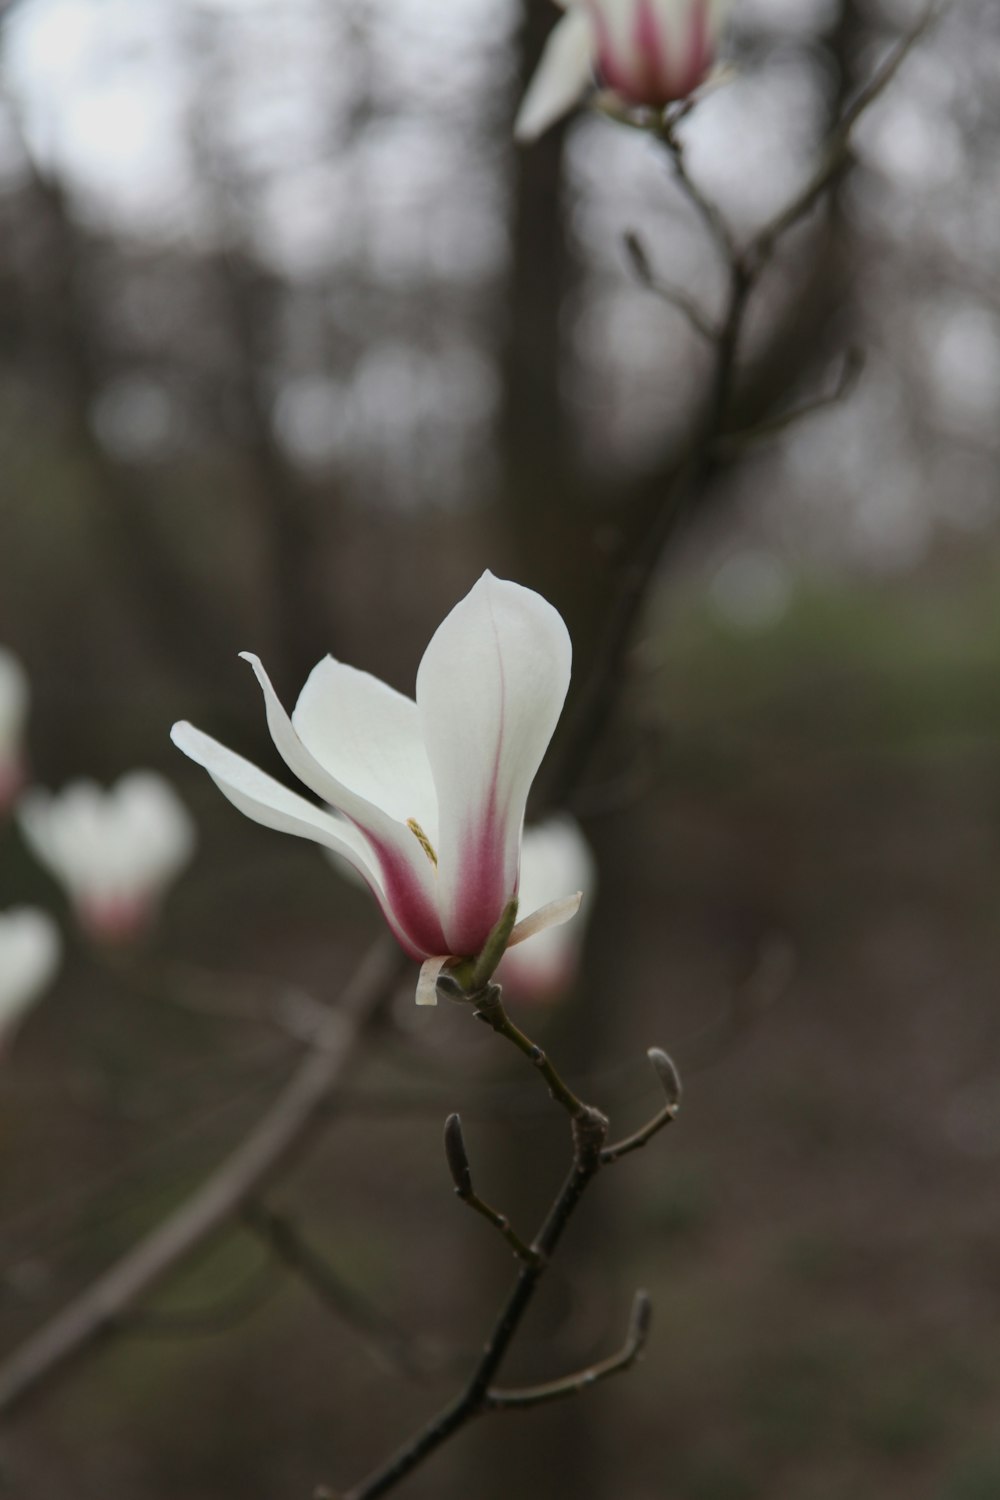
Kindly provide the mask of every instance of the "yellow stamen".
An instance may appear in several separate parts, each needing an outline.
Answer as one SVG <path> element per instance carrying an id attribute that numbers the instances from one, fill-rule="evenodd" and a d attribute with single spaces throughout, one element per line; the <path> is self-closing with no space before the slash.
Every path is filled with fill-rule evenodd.
<path id="1" fill-rule="evenodd" d="M 438 859 L 435 851 L 429 839 L 417 821 L 410 817 L 407 821 L 407 826 L 415 836 L 435 869 L 438 867 Z"/>

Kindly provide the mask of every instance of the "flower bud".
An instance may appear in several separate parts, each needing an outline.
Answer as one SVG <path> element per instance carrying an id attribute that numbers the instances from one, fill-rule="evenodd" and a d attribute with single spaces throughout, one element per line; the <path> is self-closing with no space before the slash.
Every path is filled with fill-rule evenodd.
<path id="1" fill-rule="evenodd" d="M 588 0 L 595 43 L 594 63 L 598 80 L 629 104 L 661 107 L 688 96 L 703 82 L 714 65 L 718 42 L 728 7 L 726 0 Z"/>
<path id="2" fill-rule="evenodd" d="M 624 104 L 660 108 L 689 96 L 707 77 L 714 66 L 721 34 L 733 0 L 571 0 L 565 17 L 554 29 L 515 122 L 515 136 L 522 141 L 533 140 L 575 105 L 592 80 L 615 93 Z"/>

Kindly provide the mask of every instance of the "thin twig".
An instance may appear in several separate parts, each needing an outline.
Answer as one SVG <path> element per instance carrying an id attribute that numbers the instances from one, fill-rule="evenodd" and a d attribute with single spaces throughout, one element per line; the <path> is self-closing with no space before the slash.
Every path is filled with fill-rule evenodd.
<path id="1" fill-rule="evenodd" d="M 589 1109 L 564 1082 L 545 1052 L 511 1021 L 503 1006 L 500 988 L 492 985 L 476 998 L 475 1016 L 511 1042 L 532 1062 L 546 1082 L 552 1097 L 575 1120 L 585 1117 Z"/>
<path id="2" fill-rule="evenodd" d="M 670 482 L 644 530 L 635 538 L 621 572 L 618 591 L 589 676 L 575 704 L 566 735 L 550 762 L 536 801 L 544 808 L 559 807 L 578 787 L 627 676 L 622 665 L 666 546 L 711 480 L 725 454 L 727 430 L 747 312 L 758 282 L 782 238 L 804 217 L 850 165 L 850 136 L 859 119 L 891 82 L 908 55 L 950 5 L 932 3 L 831 128 L 818 167 L 803 188 L 741 248 L 717 206 L 709 201 L 688 169 L 676 117 L 660 120 L 622 118 L 624 123 L 658 136 L 670 153 L 678 185 L 701 217 L 728 270 L 724 311 L 713 337 L 713 367 L 701 425 L 689 456 Z"/>
<path id="3" fill-rule="evenodd" d="M 679 118 L 666 118 L 655 126 L 653 132 L 666 147 L 670 155 L 676 179 L 684 194 L 700 216 L 724 263 L 730 266 L 737 255 L 736 244 L 731 230 L 724 216 L 716 204 L 706 196 L 688 170 L 684 143 L 677 133 L 676 128 Z"/>
<path id="4" fill-rule="evenodd" d="M 280 1269 L 272 1255 L 248 1277 L 246 1283 L 226 1298 L 204 1308 L 175 1310 L 165 1309 L 138 1309 L 126 1314 L 115 1326 L 115 1332 L 121 1335 L 143 1338 L 199 1338 L 218 1335 L 229 1331 L 257 1311 L 279 1290 L 281 1283 Z"/>
<path id="5" fill-rule="evenodd" d="M 644 1146 L 661 1130 L 675 1119 L 679 1110 L 682 1093 L 681 1081 L 676 1066 L 670 1057 L 661 1048 L 649 1048 L 647 1056 L 666 1097 L 666 1105 L 644 1126 L 625 1139 L 608 1147 L 604 1147 L 601 1152 L 601 1165 L 608 1165 Z"/>
<path id="6" fill-rule="evenodd" d="M 682 313 L 697 334 L 711 344 L 717 342 L 719 331 L 710 319 L 684 290 L 664 280 L 654 271 L 642 241 L 635 230 L 627 230 L 623 238 L 624 246 L 631 266 L 641 285 Z"/>
<path id="7" fill-rule="evenodd" d="M 851 135 L 860 118 L 888 87 L 911 52 L 950 7 L 950 0 L 943 4 L 933 0 L 914 27 L 901 38 L 886 60 L 846 109 L 828 139 L 819 164 L 800 192 L 755 235 L 744 253 L 756 273 L 771 256 L 779 240 L 804 218 L 851 162 Z"/>
<path id="8" fill-rule="evenodd" d="M 237 1214 L 242 1204 L 272 1178 L 322 1118 L 332 1092 L 346 1074 L 358 1045 L 392 990 L 403 960 L 390 939 L 381 939 L 373 945 L 342 994 L 338 1008 L 332 1011 L 323 1034 L 259 1124 L 188 1200 L 0 1366 L 0 1415 L 5 1414 L 113 1326 L 140 1300 Z"/>
<path id="9" fill-rule="evenodd" d="M 493 1326 L 480 1357 L 461 1394 L 364 1481 L 344 1493 L 342 1500 L 374 1500 L 391 1490 L 466 1423 L 490 1409 L 488 1392 L 557 1246 L 589 1183 L 600 1168 L 600 1150 L 608 1124 L 599 1111 L 590 1110 L 573 1122 L 574 1156 L 572 1167 L 532 1246 L 537 1259 L 523 1266 Z"/>
<path id="10" fill-rule="evenodd" d="M 520 1260 L 530 1264 L 536 1260 L 536 1252 L 514 1230 L 507 1217 L 487 1204 L 474 1190 L 469 1162 L 464 1142 L 460 1117 L 457 1113 L 452 1113 L 446 1120 L 444 1136 L 446 1156 L 457 1196 L 463 1202 L 486 1219 L 501 1235 Z"/>
<path id="11" fill-rule="evenodd" d="M 525 1409 L 556 1400 L 577 1395 L 610 1376 L 628 1370 L 640 1356 L 647 1340 L 652 1318 L 652 1305 L 647 1292 L 640 1290 L 635 1294 L 626 1341 L 615 1355 L 562 1378 L 530 1387 L 512 1388 L 491 1388 L 486 1395 L 486 1404 L 490 1410 Z"/>
<path id="12" fill-rule="evenodd" d="M 580 1102 L 562 1082 L 551 1063 L 540 1070 L 555 1100 L 570 1113 L 574 1158 L 568 1175 L 532 1244 L 533 1259 L 525 1261 L 484 1345 L 483 1352 L 459 1395 L 370 1476 L 337 1500 L 374 1500 L 390 1491 L 465 1424 L 482 1414 L 510 1407 L 532 1405 L 573 1393 L 628 1366 L 637 1358 L 649 1328 L 651 1309 L 645 1293 L 639 1293 L 634 1304 L 630 1335 L 623 1350 L 609 1361 L 544 1386 L 510 1391 L 497 1390 L 492 1384 L 566 1228 L 587 1187 L 603 1166 L 608 1122 L 600 1110 Z M 484 993 L 468 996 L 478 1007 L 476 1013 L 537 1065 L 541 1050 L 506 1019 L 497 987 L 489 985 Z M 459 1125 L 449 1123 L 445 1139 L 449 1164 L 457 1189 L 471 1189 L 471 1175 Z M 680 1095 L 680 1083 L 673 1063 L 655 1047 L 648 1055 L 675 1114 Z M 335 1492 L 320 1488 L 316 1500 Z"/>
<path id="13" fill-rule="evenodd" d="M 728 434 L 718 445 L 720 451 L 727 457 L 738 451 L 786 431 L 809 417 L 844 401 L 856 385 L 864 366 L 864 356 L 860 350 L 849 350 L 846 356 L 833 389 L 801 403 L 774 418 L 745 429 Z"/>
<path id="14" fill-rule="evenodd" d="M 672 1123 L 677 1118 L 678 1105 L 667 1105 L 645 1125 L 628 1137 L 602 1150 L 602 1164 L 608 1165 L 644 1146 L 661 1130 Z"/>
<path id="15" fill-rule="evenodd" d="M 274 1211 L 258 1200 L 252 1198 L 243 1206 L 242 1215 L 245 1223 L 266 1245 L 276 1259 L 295 1275 L 328 1307 L 359 1335 L 381 1360 L 410 1378 L 436 1372 L 442 1367 L 423 1352 L 415 1342 L 339 1276 L 325 1259 L 308 1242 L 290 1218 Z"/>

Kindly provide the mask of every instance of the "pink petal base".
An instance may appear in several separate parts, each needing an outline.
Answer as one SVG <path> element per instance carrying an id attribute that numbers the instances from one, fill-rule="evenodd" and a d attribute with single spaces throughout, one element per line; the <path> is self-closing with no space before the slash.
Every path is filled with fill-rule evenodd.
<path id="1" fill-rule="evenodd" d="M 81 900 L 77 905 L 77 916 L 81 928 L 88 937 L 97 942 L 115 945 L 130 942 L 145 934 L 152 925 L 156 912 L 155 903 L 147 896 Z"/>
<path id="2" fill-rule="evenodd" d="M 4 814 L 11 809 L 26 784 L 26 769 L 20 761 L 10 761 L 0 762 L 0 814 Z"/>
<path id="3" fill-rule="evenodd" d="M 668 49 L 656 11 L 655 0 L 636 0 L 628 55 L 623 57 L 614 45 L 598 0 L 592 0 L 591 10 L 597 38 L 597 69 L 601 82 L 629 103 L 657 107 L 688 97 L 705 78 L 713 63 L 713 53 L 708 14 L 708 0 L 691 0 L 686 47 L 674 54 Z"/>

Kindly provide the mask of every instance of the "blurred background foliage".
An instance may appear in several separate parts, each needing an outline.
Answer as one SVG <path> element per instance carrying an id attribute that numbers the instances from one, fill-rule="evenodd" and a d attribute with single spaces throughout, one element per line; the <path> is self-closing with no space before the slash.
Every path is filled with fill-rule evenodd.
<path id="1" fill-rule="evenodd" d="M 429 631 L 485 566 L 543 589 L 571 623 L 581 679 L 601 637 L 627 545 L 667 493 L 697 430 L 709 359 L 685 321 L 630 274 L 622 235 L 637 232 L 656 271 L 714 307 L 723 276 L 654 143 L 591 116 L 515 153 L 509 121 L 554 9 L 425 0 L 14 0 L 0 28 L 0 635 L 26 661 L 33 681 L 32 763 L 43 784 L 155 764 L 175 777 L 199 821 L 202 848 L 149 951 L 113 961 L 74 945 L 57 991 L 32 1018 L 0 1080 L 0 1334 L 10 1350 L 186 1194 L 258 1115 L 302 1052 L 272 1016 L 291 988 L 331 1003 L 377 922 L 363 895 L 337 881 L 316 851 L 244 824 L 167 747 L 168 723 L 185 715 L 273 767 L 257 697 L 235 651 L 259 650 L 287 700 L 327 649 L 408 689 Z M 575 805 L 599 853 L 602 883 L 578 994 L 532 1023 L 620 1123 L 636 1124 L 655 1100 L 643 1048 L 667 1046 L 689 1083 L 682 1125 L 595 1189 L 517 1353 L 515 1375 L 542 1379 L 617 1345 L 633 1285 L 651 1288 L 658 1318 L 643 1366 L 578 1402 L 468 1431 L 408 1486 L 414 1497 L 563 1496 L 584 1500 L 992 1500 L 1000 1491 L 1000 1212 L 994 1187 L 1000 1147 L 1000 785 L 997 768 L 1000 647 L 1000 20 L 994 0 L 960 0 L 858 129 L 855 166 L 766 276 L 741 366 L 735 425 L 770 419 L 834 385 L 846 349 L 864 351 L 863 374 L 843 400 L 720 465 L 666 554 L 616 717 Z M 531 1079 L 452 1008 L 415 1015 L 405 994 L 335 1121 L 275 1196 L 359 1301 L 346 1321 L 273 1266 L 249 1230 L 233 1230 L 116 1337 L 15 1415 L 0 1441 L 0 1496 L 78 1500 L 273 1500 L 358 1476 L 446 1397 L 511 1273 L 501 1245 L 453 1202 L 438 1143 L 444 1114 L 460 1108 L 489 1194 L 524 1225 L 544 1207 L 563 1167 L 563 1128 Z M 691 168 L 743 232 L 762 222 L 805 177 L 830 118 L 920 9 L 908 0 L 742 0 L 733 37 L 734 79 L 701 103 L 686 128 Z M 8 827 L 0 847 L 0 903 L 60 900 Z"/>

